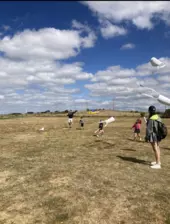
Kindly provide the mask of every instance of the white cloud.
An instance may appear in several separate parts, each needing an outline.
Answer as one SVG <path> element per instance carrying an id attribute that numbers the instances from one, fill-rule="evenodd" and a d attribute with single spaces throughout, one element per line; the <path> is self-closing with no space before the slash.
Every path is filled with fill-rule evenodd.
<path id="1" fill-rule="evenodd" d="M 154 99 L 141 95 L 143 93 L 151 94 L 153 92 L 149 88 L 155 89 L 159 93 L 170 97 L 170 90 L 169 85 L 170 81 L 170 77 L 168 73 L 170 74 L 170 58 L 160 58 L 160 60 L 166 64 L 166 67 L 158 70 L 157 73 L 160 74 L 156 76 L 152 73 L 153 69 L 152 64 L 148 63 L 140 65 L 133 69 L 127 68 L 123 68 L 120 66 L 110 66 L 105 70 L 96 72 L 91 80 L 93 82 L 84 86 L 89 90 L 92 97 L 104 97 L 108 98 L 112 97 L 114 100 L 116 108 L 122 109 L 123 108 L 130 109 L 134 108 L 138 109 L 142 109 L 148 108 L 149 105 L 152 104 L 156 105 L 158 108 L 165 108 Z M 142 84 L 146 87 L 140 87 L 139 84 Z"/>
<path id="2" fill-rule="evenodd" d="M 27 60 L 36 59 L 42 59 L 55 60 L 66 59 L 75 56 L 79 53 L 82 48 L 86 48 L 93 47 L 95 43 L 96 37 L 94 33 L 89 28 L 88 32 L 86 29 L 86 36 L 82 37 L 81 35 L 82 31 L 78 30 L 61 30 L 53 28 L 45 28 L 37 30 L 25 30 L 22 32 L 16 33 L 13 37 L 7 36 L 0 40 L 0 51 L 4 52 L 6 56 L 11 58 L 15 58 Z"/>
<path id="3" fill-rule="evenodd" d="M 0 77 L 2 77 L 0 84 L 1 88 L 6 86 L 25 87 L 29 85 L 30 84 L 37 83 L 41 85 L 46 84 L 46 85 L 53 84 L 66 85 L 77 82 L 75 81 L 78 80 L 85 80 L 93 77 L 94 76 L 90 73 L 83 72 L 82 65 L 81 63 L 63 64 L 52 61 L 44 60 L 19 61 L 9 60 L 11 59 L 0 58 L 0 65 L 1 69 L 0 73 Z"/>
<path id="4" fill-rule="evenodd" d="M 106 69 L 107 70 L 102 71 L 98 71 L 92 79 L 92 81 L 108 81 L 108 83 L 112 80 L 117 79 L 115 78 L 120 78 L 131 77 L 135 75 L 136 75 L 136 71 L 133 69 L 125 69 L 120 66 L 111 66 Z"/>
<path id="5" fill-rule="evenodd" d="M 83 4 L 89 7 L 90 10 L 95 13 L 95 15 L 99 18 L 105 19 L 110 21 L 113 23 L 119 23 L 129 21 L 133 23 L 137 28 L 142 29 L 150 29 L 154 27 L 153 18 L 157 18 L 161 19 L 167 23 L 168 25 L 169 21 L 170 13 L 170 8 L 169 1 L 133 1 L 135 2 L 130 1 L 126 2 L 116 1 L 84 1 Z"/>
<path id="6" fill-rule="evenodd" d="M 95 34 L 90 28 L 88 25 L 85 25 L 75 20 L 73 20 L 72 23 L 72 27 L 80 31 L 80 33 L 87 32 L 88 35 L 82 39 L 82 45 L 84 48 L 88 48 L 93 47 L 95 42 L 97 38 Z"/>
<path id="7" fill-rule="evenodd" d="M 2 27 L 4 31 L 7 31 L 11 29 L 11 27 L 7 25 L 3 25 Z"/>
<path id="8" fill-rule="evenodd" d="M 167 82 L 167 83 L 170 87 L 170 75 L 167 75 L 163 76 L 159 76 L 158 79 L 160 81 Z"/>
<path id="9" fill-rule="evenodd" d="M 86 25 L 81 23 L 76 20 L 72 20 L 72 27 L 79 30 L 90 32 L 91 30 L 88 25 Z"/>
<path id="10" fill-rule="evenodd" d="M 88 25 L 84 25 L 74 20 L 72 23 L 72 29 L 65 30 L 61 30 L 53 28 L 45 28 L 37 30 L 26 30 L 16 33 L 12 36 L 6 36 L 0 39 L 0 52 L 4 52 L 4 55 L 0 57 L 0 65 L 1 69 L 0 74 L 1 80 L 0 85 L 0 99 L 3 100 L 3 107 L 8 112 L 16 110 L 19 111 L 26 107 L 30 110 L 46 110 L 48 105 L 49 108 L 57 105 L 58 109 L 73 106 L 73 95 L 79 93 L 80 89 L 72 87 L 68 89 L 68 85 L 75 84 L 77 80 L 82 81 L 93 77 L 93 74 L 83 71 L 83 63 L 77 62 L 71 64 L 59 61 L 61 60 L 76 56 L 83 48 L 89 48 L 94 46 L 97 37 Z M 7 26 L 3 28 L 7 30 Z M 2 99 L 1 95 L 5 97 Z M 15 104 L 18 104 L 16 108 Z"/>
<path id="11" fill-rule="evenodd" d="M 135 48 L 135 44 L 131 43 L 128 43 L 121 46 L 121 48 L 122 50 L 131 49 Z"/>
<path id="12" fill-rule="evenodd" d="M 101 25 L 100 31 L 101 31 L 102 36 L 106 39 L 108 39 L 112 37 L 118 36 L 125 35 L 127 34 L 127 30 L 125 28 L 117 26 L 118 25 L 113 25 L 113 24 L 106 20 L 99 20 Z"/>

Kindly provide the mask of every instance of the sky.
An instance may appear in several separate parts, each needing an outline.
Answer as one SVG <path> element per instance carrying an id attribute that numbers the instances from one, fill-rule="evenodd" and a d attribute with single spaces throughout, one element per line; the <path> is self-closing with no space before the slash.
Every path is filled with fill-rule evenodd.
<path id="1" fill-rule="evenodd" d="M 140 93 L 149 93 L 147 88 L 139 87 L 140 84 L 153 89 L 170 98 L 170 5 L 168 1 L 139 1 L 135 2 L 111 1 L 74 1 L 70 2 L 64 1 L 40 1 L 14 2 L 2 1 L 0 5 L 1 10 L 0 17 L 0 76 L 1 80 L 0 85 L 0 113 L 22 112 L 31 111 L 35 112 L 49 110 L 54 111 L 59 110 L 72 109 L 83 110 L 87 108 L 93 109 L 98 108 L 121 110 L 135 110 L 146 111 L 150 105 L 155 105 L 158 110 L 164 110 L 165 106 L 159 103 L 154 99 L 148 97 Z M 151 65 L 150 60 L 153 56 L 166 64 L 166 68 L 158 69 Z"/>

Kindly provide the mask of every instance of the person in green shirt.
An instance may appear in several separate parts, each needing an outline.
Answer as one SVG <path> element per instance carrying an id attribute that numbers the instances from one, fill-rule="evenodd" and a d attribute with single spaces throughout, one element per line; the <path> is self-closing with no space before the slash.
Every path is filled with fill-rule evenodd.
<path id="1" fill-rule="evenodd" d="M 146 134 L 145 140 L 150 143 L 154 152 L 155 157 L 155 161 L 153 162 L 151 162 L 151 168 L 155 169 L 159 169 L 161 168 L 160 153 L 160 149 L 159 145 L 161 140 L 161 136 L 159 136 L 158 127 L 158 122 L 161 122 L 161 118 L 156 114 L 156 110 L 155 106 L 150 106 L 148 109 L 149 114 L 149 118 L 147 119 Z"/>

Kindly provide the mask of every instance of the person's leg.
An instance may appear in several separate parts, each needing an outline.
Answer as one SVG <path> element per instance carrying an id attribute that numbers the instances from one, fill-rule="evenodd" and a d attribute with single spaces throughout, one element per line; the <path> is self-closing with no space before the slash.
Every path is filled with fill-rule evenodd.
<path id="1" fill-rule="evenodd" d="M 137 135 L 138 134 L 134 132 L 134 140 L 136 140 Z"/>
<path id="2" fill-rule="evenodd" d="M 141 142 L 141 137 L 139 132 L 137 135 L 137 136 Z"/>
<path id="3" fill-rule="evenodd" d="M 160 152 L 159 143 L 157 142 L 153 142 L 151 143 L 152 147 L 152 148 L 154 152 L 156 163 L 154 164 L 160 164 L 161 163 L 160 160 Z"/>
<path id="4" fill-rule="evenodd" d="M 99 135 L 97 136 L 102 136 L 104 131 L 101 129 L 99 131 Z"/>
<path id="5" fill-rule="evenodd" d="M 100 135 L 103 135 L 104 134 L 104 130 L 102 130 L 104 129 L 100 130 Z"/>
<path id="6" fill-rule="evenodd" d="M 98 128 L 94 133 L 96 134 L 99 130 Z"/>

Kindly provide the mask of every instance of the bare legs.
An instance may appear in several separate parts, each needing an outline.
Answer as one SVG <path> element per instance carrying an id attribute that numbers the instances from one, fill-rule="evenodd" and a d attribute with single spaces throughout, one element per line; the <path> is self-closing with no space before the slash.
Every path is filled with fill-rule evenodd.
<path id="1" fill-rule="evenodd" d="M 96 133 L 100 134 L 96 136 L 99 137 L 99 135 L 103 135 L 104 134 L 104 130 L 98 129 L 93 133 L 98 134 Z"/>
<path id="2" fill-rule="evenodd" d="M 70 129 L 72 126 L 72 122 L 68 122 L 69 126 Z"/>
<path id="3" fill-rule="evenodd" d="M 160 164 L 161 163 L 160 160 L 160 150 L 159 143 L 157 142 L 152 142 L 151 145 L 152 145 L 152 149 L 153 149 L 156 161 L 156 164 Z"/>
<path id="4" fill-rule="evenodd" d="M 140 133 L 134 133 L 134 140 L 135 142 L 137 138 L 141 141 Z"/>

